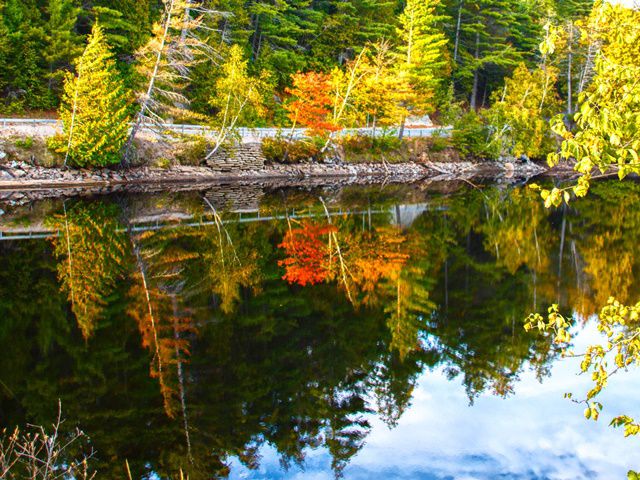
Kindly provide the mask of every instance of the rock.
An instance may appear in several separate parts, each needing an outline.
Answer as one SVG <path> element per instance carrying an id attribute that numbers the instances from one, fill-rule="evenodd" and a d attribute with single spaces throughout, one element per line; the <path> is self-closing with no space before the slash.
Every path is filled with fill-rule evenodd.
<path id="1" fill-rule="evenodd" d="M 3 151 L 0 151 L 0 161 L 1 161 L 7 158 L 7 153 Z"/>
<path id="2" fill-rule="evenodd" d="M 26 176 L 27 174 L 24 170 L 18 169 L 17 169 L 13 171 L 13 174 L 14 178 L 22 178 Z"/>

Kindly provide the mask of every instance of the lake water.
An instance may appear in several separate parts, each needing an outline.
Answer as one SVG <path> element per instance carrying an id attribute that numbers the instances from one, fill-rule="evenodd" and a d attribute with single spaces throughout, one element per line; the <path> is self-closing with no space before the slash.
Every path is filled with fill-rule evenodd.
<path id="1" fill-rule="evenodd" d="M 217 186 L 205 191 L 164 194 L 126 194 L 34 201 L 2 201 L 0 223 L 0 425 L 51 425 L 61 401 L 65 430 L 78 426 L 89 436 L 98 478 L 126 478 L 126 461 L 134 478 L 178 478 L 182 469 L 192 480 L 225 477 L 236 479 L 327 479 L 342 475 L 346 479 L 623 479 L 630 468 L 640 469 L 640 441 L 607 426 L 611 416 L 637 413 L 640 373 L 617 375 L 601 398 L 605 408 L 598 422 L 584 420 L 581 407 L 562 397 L 569 390 L 579 397 L 589 389 L 590 378 L 577 375 L 578 361 L 562 358 L 548 337 L 523 330 L 525 316 L 555 303 L 575 319 L 576 350 L 600 340 L 592 319 L 612 291 L 624 302 L 639 299 L 640 186 L 632 182 L 599 183 L 587 197 L 561 209 L 545 210 L 535 192 L 520 187 L 472 185 L 464 183 L 291 188 Z"/>

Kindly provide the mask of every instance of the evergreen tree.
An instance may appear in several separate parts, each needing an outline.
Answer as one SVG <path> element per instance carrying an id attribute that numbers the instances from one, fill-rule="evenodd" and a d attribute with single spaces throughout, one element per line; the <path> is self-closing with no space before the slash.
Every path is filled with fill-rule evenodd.
<path id="1" fill-rule="evenodd" d="M 317 37 L 311 42 L 310 65 L 317 69 L 321 69 L 338 64 L 342 64 L 356 56 L 366 44 L 374 44 L 384 39 L 390 40 L 394 37 L 397 20 L 398 2 L 385 0 L 355 0 L 348 2 L 340 0 L 326 0 L 313 3 L 315 7 L 325 13 Z"/>
<path id="2" fill-rule="evenodd" d="M 45 34 L 43 26 L 41 13 L 34 0 L 7 0 L 2 10 L 4 25 L 6 32 L 4 51 L 8 62 L 8 68 L 0 73 L 4 80 L 0 82 L 5 84 L 5 93 L 9 111 L 29 109 L 46 108 L 50 105 L 46 93 L 45 71 L 41 55 L 44 45 Z"/>
<path id="3" fill-rule="evenodd" d="M 53 89 L 56 81 L 63 77 L 62 71 L 69 68 L 74 60 L 82 51 L 82 38 L 75 30 L 77 19 L 81 11 L 74 0 L 48 0 L 48 10 L 49 18 L 46 24 L 46 35 L 47 47 L 43 54 L 49 68 L 49 90 Z"/>
<path id="4" fill-rule="evenodd" d="M 434 97 L 437 91 L 442 96 L 445 90 L 443 79 L 447 64 L 444 53 L 448 42 L 444 34 L 435 25 L 444 18 L 437 15 L 439 0 L 408 0 L 406 7 L 399 18 L 400 26 L 398 33 L 401 42 L 399 50 L 399 59 L 403 64 L 403 68 L 406 72 L 409 82 L 415 93 L 412 103 L 418 111 L 434 111 Z"/>
<path id="5" fill-rule="evenodd" d="M 486 103 L 492 87 L 496 86 L 523 58 L 525 53 L 530 53 L 523 44 L 524 31 L 531 32 L 532 37 L 537 39 L 532 18 L 522 14 L 524 5 L 518 0 L 458 0 L 448 5 L 447 12 L 456 21 L 449 23 L 449 35 L 453 42 L 453 73 L 458 92 L 468 96 L 471 107 L 475 108 Z"/>
<path id="6" fill-rule="evenodd" d="M 118 57 L 130 57 L 138 48 L 142 46 L 151 33 L 154 12 L 153 5 L 158 3 L 147 0 L 97 0 L 91 11 L 96 21 L 100 23 L 106 34 L 109 43 Z"/>
<path id="7" fill-rule="evenodd" d="M 309 51 L 309 41 L 317 35 L 322 17 L 322 13 L 312 8 L 311 0 L 288 0 L 274 3 L 261 0 L 254 0 L 249 3 L 247 9 L 251 16 L 251 29 L 250 42 L 251 58 L 257 65 L 259 69 L 266 69 L 276 77 L 280 86 L 288 83 L 290 75 L 305 68 L 307 60 L 305 53 Z"/>
<path id="8" fill-rule="evenodd" d="M 9 81 L 9 80 L 6 74 L 9 70 L 11 66 L 11 59 L 8 54 L 9 45 L 8 30 L 4 20 L 4 10 L 5 6 L 3 0 L 0 0 L 0 94 L 4 94 Z"/>
<path id="9" fill-rule="evenodd" d="M 88 44 L 77 65 L 77 77 L 69 73 L 65 80 L 63 101 L 60 111 L 67 142 L 60 150 L 66 154 L 69 162 L 77 166 L 102 166 L 119 163 L 121 158 L 120 153 L 127 138 L 130 118 L 128 96 L 116 67 L 113 55 L 108 45 L 102 28 L 97 23 L 93 28 Z"/>

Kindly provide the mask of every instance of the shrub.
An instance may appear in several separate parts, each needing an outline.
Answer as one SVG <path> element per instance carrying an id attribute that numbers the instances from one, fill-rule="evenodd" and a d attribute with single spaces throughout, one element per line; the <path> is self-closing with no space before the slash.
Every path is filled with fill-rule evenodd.
<path id="1" fill-rule="evenodd" d="M 24 149 L 30 149 L 33 147 L 34 141 L 32 137 L 27 137 L 23 139 L 17 139 L 15 143 L 16 147 Z"/>
<path id="2" fill-rule="evenodd" d="M 196 166 L 201 164 L 205 158 L 207 153 L 208 145 L 206 138 L 202 136 L 196 136 L 178 145 L 176 149 L 175 157 L 179 164 Z"/>
<path id="3" fill-rule="evenodd" d="M 395 135 L 384 135 L 375 137 L 367 135 L 356 134 L 354 135 L 345 135 L 338 141 L 346 153 L 358 155 L 367 153 L 372 154 L 382 154 L 392 152 L 402 148 L 404 141 Z"/>
<path id="4" fill-rule="evenodd" d="M 154 162 L 154 166 L 158 168 L 164 169 L 168 169 L 171 165 L 171 161 L 168 159 L 164 157 L 158 157 Z"/>
<path id="5" fill-rule="evenodd" d="M 450 147 L 450 139 L 444 136 L 442 136 L 437 134 L 427 139 L 429 140 L 427 142 L 428 149 L 430 152 L 437 153 L 441 152 Z"/>
<path id="6" fill-rule="evenodd" d="M 348 135 L 339 139 L 340 148 L 344 161 L 351 163 L 376 163 L 380 162 L 395 163 L 400 163 L 408 160 L 410 154 L 408 144 L 405 140 L 401 139 L 394 135 L 385 135 L 378 137 L 374 137 L 366 135 Z"/>
<path id="7" fill-rule="evenodd" d="M 279 136 L 274 138 L 265 138 L 262 143 L 262 151 L 268 162 L 290 164 L 313 160 L 318 161 L 324 157 L 322 150 L 324 143 L 323 139 L 315 138 L 308 139 L 286 140 Z"/>
<path id="8" fill-rule="evenodd" d="M 490 142 L 491 136 L 490 129 L 485 123 L 480 115 L 473 111 L 469 111 L 461 115 L 454 123 L 451 139 L 453 146 L 464 156 L 482 159 L 496 159 L 498 154 L 492 147 Z"/>

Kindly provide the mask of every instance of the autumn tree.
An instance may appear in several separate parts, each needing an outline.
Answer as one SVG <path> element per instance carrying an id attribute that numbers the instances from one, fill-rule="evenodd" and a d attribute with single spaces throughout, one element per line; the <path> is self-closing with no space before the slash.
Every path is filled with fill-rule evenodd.
<path id="1" fill-rule="evenodd" d="M 522 155 L 533 158 L 541 158 L 553 150 L 555 146 L 555 137 L 548 127 L 548 120 L 561 110 L 560 99 L 556 90 L 556 84 L 558 72 L 556 68 L 551 66 L 541 66 L 531 71 L 522 63 L 514 70 L 513 75 L 505 80 L 505 85 L 502 91 L 496 91 L 493 96 L 493 104 L 486 114 L 488 121 L 493 129 L 491 141 L 495 143 L 495 147 L 502 155 L 512 155 L 518 157 Z"/>
<path id="2" fill-rule="evenodd" d="M 268 86 L 268 79 L 266 71 L 258 78 L 248 75 L 248 61 L 244 59 L 240 46 L 235 45 L 230 48 L 227 60 L 223 65 L 221 74 L 215 85 L 215 92 L 210 100 L 210 104 L 217 109 L 214 126 L 217 130 L 214 147 L 207 157 L 211 157 L 228 138 L 234 135 L 238 125 L 246 125 L 251 118 L 263 116 L 265 112 L 264 99 Z"/>
<path id="3" fill-rule="evenodd" d="M 374 136 L 377 126 L 391 126 L 398 125 L 410 113 L 405 103 L 406 99 L 415 93 L 407 77 L 402 70 L 397 68 L 395 60 L 391 50 L 391 45 L 387 42 L 381 42 L 370 47 L 370 53 L 363 58 L 359 67 L 359 80 L 355 87 L 353 97 L 354 110 L 360 115 L 356 117 L 360 122 L 358 126 L 363 124 L 361 117 L 365 113 L 367 125 L 372 124 Z"/>
<path id="4" fill-rule="evenodd" d="M 576 124 L 575 132 L 568 130 L 561 115 L 552 120 L 552 129 L 564 139 L 559 153 L 551 153 L 548 158 L 550 164 L 555 165 L 562 159 L 576 161 L 574 169 L 582 175 L 575 187 L 543 189 L 541 193 L 547 206 L 558 205 L 570 199 L 570 191 L 579 196 L 586 195 L 593 169 L 604 172 L 611 168 L 617 171 L 620 180 L 631 173 L 640 173 L 640 140 L 638 126 L 640 122 L 640 84 L 636 81 L 640 74 L 640 31 L 637 27 L 640 16 L 640 11 L 606 3 L 599 3 L 594 6 L 591 21 L 600 25 L 596 34 L 601 47 L 594 61 L 594 74 L 590 85 L 579 97 L 579 107 L 574 117 Z"/>
<path id="5" fill-rule="evenodd" d="M 300 125 L 306 128 L 310 135 L 325 137 L 341 128 L 331 118 L 334 101 L 331 95 L 331 77 L 327 74 L 315 72 L 307 72 L 305 73 L 298 73 L 292 76 L 292 87 L 287 89 L 287 93 L 293 98 L 285 105 L 289 118 L 294 125 Z"/>
<path id="6" fill-rule="evenodd" d="M 206 23 L 227 14 L 208 8 L 201 0 L 162 0 L 164 9 L 160 23 L 154 24 L 152 37 L 136 53 L 136 67 L 138 75 L 142 80 L 137 91 L 138 111 L 133 120 L 133 126 L 126 145 L 125 160 L 133 154 L 133 142 L 142 127 L 151 128 L 160 137 L 167 136 L 163 125 L 166 120 L 176 118 L 202 121 L 207 119 L 189 110 L 189 100 L 183 92 L 189 86 L 193 67 L 207 57 L 217 58 L 218 51 L 210 43 L 210 39 L 202 33 L 213 29 Z"/>
<path id="7" fill-rule="evenodd" d="M 129 97 L 119 73 L 101 26 L 97 23 L 93 28 L 87 47 L 77 63 L 77 75 L 68 73 L 65 79 L 64 94 L 60 112 L 65 138 L 58 140 L 57 150 L 65 155 L 65 162 L 78 167 L 95 166 L 104 166 L 119 163 L 121 151 L 126 141 L 129 130 Z"/>
<path id="8" fill-rule="evenodd" d="M 331 277 L 329 234 L 336 231 L 334 226 L 323 224 L 316 225 L 309 223 L 305 223 L 297 228 L 292 228 L 287 231 L 279 247 L 285 251 L 287 257 L 278 263 L 286 268 L 283 278 L 289 282 L 298 284 L 302 286 L 316 284 L 327 280 Z"/>

